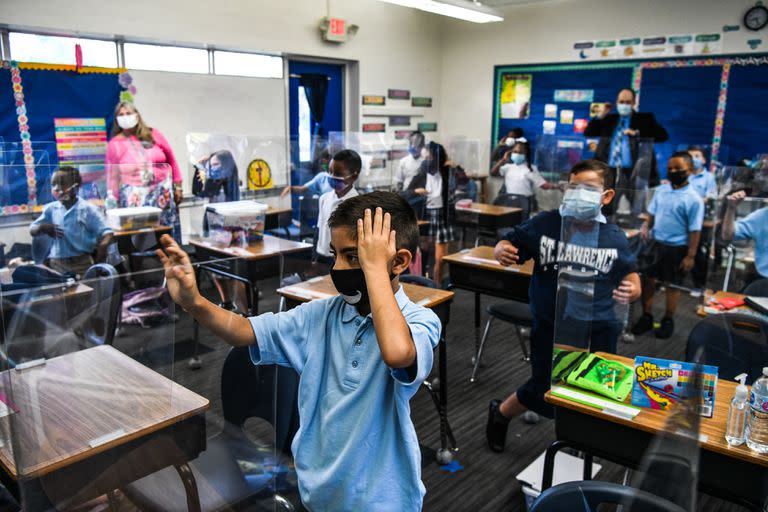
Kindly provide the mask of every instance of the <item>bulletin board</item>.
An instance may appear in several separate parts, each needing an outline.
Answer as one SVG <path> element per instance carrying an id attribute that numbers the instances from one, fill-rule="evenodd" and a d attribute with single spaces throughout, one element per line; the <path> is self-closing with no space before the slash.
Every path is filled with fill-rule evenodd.
<path id="1" fill-rule="evenodd" d="M 637 60 L 595 63 L 587 62 L 541 65 L 495 66 L 494 81 L 491 145 L 495 146 L 503 134 L 513 127 L 523 127 L 527 138 L 534 143 L 544 132 L 544 123 L 548 122 L 555 136 L 579 136 L 590 116 L 592 103 L 614 102 L 619 88 L 630 87 L 638 91 L 639 111 L 653 113 L 659 123 L 667 129 L 671 139 L 665 144 L 667 152 L 691 144 L 711 146 L 711 157 L 727 164 L 734 164 L 742 158 L 753 158 L 756 154 L 768 152 L 760 128 L 768 117 L 768 103 L 762 99 L 768 83 L 768 53 L 701 58 Z M 509 109 L 504 113 L 504 85 L 509 75 L 530 75 L 530 101 L 526 118 L 509 118 Z"/>
<path id="2" fill-rule="evenodd" d="M 8 154 L 21 155 L 12 161 L 2 160 L 4 175 L 0 177 L 0 216 L 39 210 L 41 206 L 50 200 L 50 172 L 58 163 L 54 118 L 102 118 L 106 120 L 106 127 L 111 127 L 113 112 L 123 90 L 117 78 L 125 69 L 85 68 L 72 66 L 1 61 L 0 74 L 0 158 L 5 158 Z"/>

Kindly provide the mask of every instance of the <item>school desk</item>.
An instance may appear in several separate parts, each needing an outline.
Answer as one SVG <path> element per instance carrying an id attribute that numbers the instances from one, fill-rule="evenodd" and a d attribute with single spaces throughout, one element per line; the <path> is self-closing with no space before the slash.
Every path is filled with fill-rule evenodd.
<path id="1" fill-rule="evenodd" d="M 119 254 L 128 255 L 135 252 L 143 252 L 152 250 L 158 247 L 160 237 L 164 234 L 169 234 L 173 231 L 171 226 L 158 225 L 140 229 L 116 230 L 113 232 L 115 241 L 117 244 Z"/>
<path id="2" fill-rule="evenodd" d="M 478 229 L 478 233 L 495 238 L 497 230 L 501 228 L 510 227 L 514 226 L 520 223 L 522 219 L 522 209 L 513 207 L 499 206 L 490 204 L 473 202 L 470 207 L 456 207 L 455 218 L 455 224 L 463 229 L 472 228 Z"/>
<path id="3" fill-rule="evenodd" d="M 265 217 L 265 231 L 287 226 L 291 223 L 291 218 L 292 212 L 291 208 L 278 208 L 269 205 Z"/>
<path id="4" fill-rule="evenodd" d="M 642 408 L 639 414 L 631 419 L 553 395 L 549 390 L 544 399 L 555 407 L 555 428 L 556 440 L 546 451 L 543 486 L 542 491 L 551 486 L 555 454 L 563 448 L 570 447 L 586 453 L 584 475 L 590 475 L 592 457 L 597 457 L 635 469 L 639 467 L 645 453 L 658 433 L 662 432 L 670 412 Z M 712 418 L 701 417 L 700 438 L 699 487 L 701 491 L 748 507 L 754 510 L 762 510 L 761 505 L 768 495 L 768 454 L 761 455 L 752 451 L 744 444 L 737 447 L 730 447 L 724 439 L 729 405 L 734 395 L 736 383 L 718 379 L 714 414 Z M 619 361 L 631 367 L 634 363 L 632 359 L 611 354 L 597 353 L 602 357 Z"/>
<path id="5" fill-rule="evenodd" d="M 493 253 L 495 248 L 488 246 L 480 246 L 470 249 L 465 249 L 459 252 L 444 257 L 443 261 L 448 263 L 450 283 L 451 289 L 456 288 L 474 292 L 475 298 L 474 324 L 477 333 L 480 327 L 480 295 L 483 294 L 510 300 L 528 303 L 528 290 L 534 266 L 533 259 L 522 265 L 513 265 L 506 267 L 497 262 Z"/>
<path id="6" fill-rule="evenodd" d="M 338 293 L 335 288 L 330 276 L 321 276 L 293 285 L 280 288 L 276 291 L 285 301 L 284 307 L 290 309 L 302 303 L 334 296 Z M 440 414 L 441 444 L 442 449 L 450 448 L 455 451 L 457 447 L 447 419 L 448 392 L 446 333 L 447 325 L 443 325 L 441 338 L 438 346 L 439 356 L 438 366 L 439 380 L 439 399 L 438 410 Z M 419 305 L 432 309 L 453 301 L 454 292 L 407 283 L 402 283 L 403 289 L 411 301 Z"/>
<path id="7" fill-rule="evenodd" d="M 185 486 L 190 510 L 200 510 L 195 480 L 186 462 L 197 457 L 206 447 L 206 428 L 204 413 L 209 407 L 209 401 L 163 376 L 110 346 L 98 346 L 47 360 L 44 364 L 21 371 L 8 370 L 0 374 L 3 391 L 19 411 L 0 419 L 3 444 L 0 448 L 0 476 L 7 487 L 23 504 L 25 510 L 48 510 L 49 503 L 72 506 L 114 491 L 127 484 L 169 466 L 175 466 Z"/>

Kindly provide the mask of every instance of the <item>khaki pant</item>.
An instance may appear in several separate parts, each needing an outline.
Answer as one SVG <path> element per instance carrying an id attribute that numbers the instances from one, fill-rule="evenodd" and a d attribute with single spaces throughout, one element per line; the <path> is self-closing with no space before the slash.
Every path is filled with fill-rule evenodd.
<path id="1" fill-rule="evenodd" d="M 78 278 L 81 278 L 87 269 L 95 263 L 91 255 L 87 254 L 66 258 L 51 258 L 46 261 L 47 266 L 56 271 L 61 273 L 72 272 L 76 274 Z"/>

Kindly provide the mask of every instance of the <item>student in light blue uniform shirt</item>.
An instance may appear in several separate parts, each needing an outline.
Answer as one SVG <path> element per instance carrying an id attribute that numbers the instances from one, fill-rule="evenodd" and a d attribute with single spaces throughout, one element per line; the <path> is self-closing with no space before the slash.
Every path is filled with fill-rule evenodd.
<path id="1" fill-rule="evenodd" d="M 689 178 L 690 187 L 701 196 L 706 204 L 710 198 L 715 197 L 717 192 L 714 174 L 706 169 L 707 162 L 702 148 L 695 146 L 690 146 L 687 151 L 691 156 L 693 163 L 693 171 Z"/>
<path id="2" fill-rule="evenodd" d="M 704 205 L 702 198 L 687 184 L 693 165 L 690 154 L 684 151 L 680 151 L 673 154 L 668 161 L 668 178 L 670 183 L 658 187 L 648 208 L 649 218 L 642 226 L 642 236 L 646 241 L 651 237 L 655 242 L 652 266 L 643 274 L 642 293 L 644 313 L 631 329 L 634 334 L 639 335 L 653 329 L 654 323 L 652 312 L 656 281 L 658 279 L 666 284 L 666 311 L 660 326 L 654 333 L 657 338 L 665 339 L 671 337 L 674 331 L 674 318 L 684 277 L 693 269 L 703 223 Z"/>
<path id="3" fill-rule="evenodd" d="M 737 207 L 747 195 L 743 190 L 728 196 L 728 203 L 724 217 L 722 231 L 723 240 L 753 240 L 755 245 L 754 251 L 755 255 L 755 268 L 762 278 L 768 278 L 768 207 L 764 207 L 735 222 L 735 216 Z"/>
<path id="4" fill-rule="evenodd" d="M 433 351 L 440 337 L 441 326 L 436 314 L 408 300 L 397 278 L 407 269 L 420 237 L 414 212 L 405 200 L 391 192 L 375 192 L 348 199 L 338 206 L 329 219 L 335 262 L 331 277 L 340 296 L 312 301 L 285 313 L 268 313 L 248 319 L 217 307 L 200 296 L 189 258 L 169 236 L 161 239 L 165 251 L 157 251 L 164 265 L 170 294 L 194 318 L 230 344 L 237 346 L 249 345 L 254 364 L 277 364 L 294 368 L 301 376 L 298 394 L 301 423 L 292 444 L 302 501 L 309 510 L 378 511 L 421 511 L 425 489 L 421 481 L 420 449 L 410 414 L 409 401 L 432 369 Z"/>
<path id="5" fill-rule="evenodd" d="M 96 256 L 95 262 L 105 261 L 108 247 L 112 239 L 112 230 L 107 226 L 104 218 L 98 208 L 78 197 L 77 193 L 82 181 L 79 171 L 75 168 L 63 166 L 54 173 L 51 180 L 53 197 L 57 200 L 45 205 L 42 213 L 30 226 L 30 234 L 34 237 L 47 236 L 51 238 L 50 250 L 45 261 L 46 265 L 61 273 L 71 272 L 80 277 L 94 262 L 93 254 Z"/>

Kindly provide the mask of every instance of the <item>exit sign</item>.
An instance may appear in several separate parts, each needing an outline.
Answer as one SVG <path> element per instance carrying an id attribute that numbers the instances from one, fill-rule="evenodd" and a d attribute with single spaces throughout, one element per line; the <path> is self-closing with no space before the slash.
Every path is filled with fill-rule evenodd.
<path id="1" fill-rule="evenodd" d="M 343 43 L 349 39 L 349 35 L 348 33 L 350 28 L 345 20 L 343 19 L 331 17 L 326 17 L 321 20 L 320 26 L 323 39 L 330 42 Z"/>

